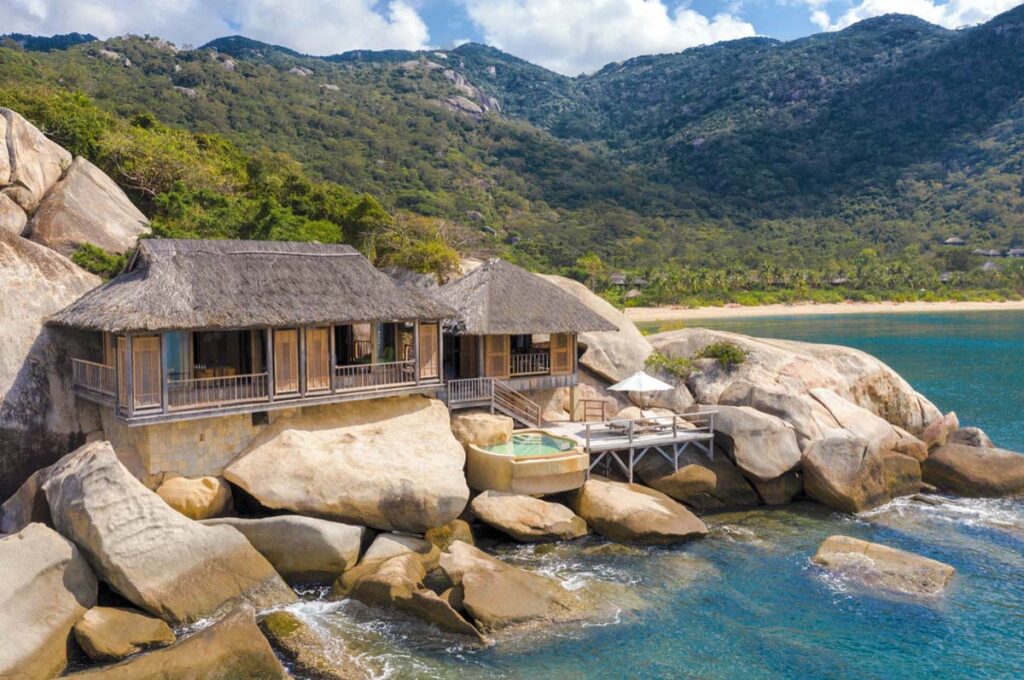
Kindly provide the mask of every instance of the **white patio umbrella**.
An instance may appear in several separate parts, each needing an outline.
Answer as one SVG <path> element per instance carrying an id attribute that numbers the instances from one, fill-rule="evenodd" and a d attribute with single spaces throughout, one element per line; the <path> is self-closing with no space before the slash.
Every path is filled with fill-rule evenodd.
<path id="1" fill-rule="evenodd" d="M 609 390 L 628 392 L 634 392 L 644 394 L 648 393 L 665 391 L 675 389 L 672 385 L 666 383 L 650 375 L 643 371 L 638 371 L 631 376 L 607 388 Z"/>

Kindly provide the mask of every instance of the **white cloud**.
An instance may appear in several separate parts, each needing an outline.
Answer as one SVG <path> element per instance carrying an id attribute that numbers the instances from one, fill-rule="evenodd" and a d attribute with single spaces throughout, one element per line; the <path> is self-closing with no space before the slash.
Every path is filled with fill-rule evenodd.
<path id="1" fill-rule="evenodd" d="M 481 31 L 489 44 L 556 71 L 570 75 L 593 71 L 608 63 L 643 54 L 674 52 L 697 45 L 755 35 L 754 26 L 729 14 L 719 14 L 710 19 L 696 11 L 682 6 L 670 11 L 662 0 L 463 0 L 470 18 Z"/>
<path id="2" fill-rule="evenodd" d="M 824 30 L 839 30 L 865 19 L 890 13 L 897 13 L 913 15 L 932 23 L 949 28 L 956 28 L 983 22 L 1019 4 L 1021 0 L 949 0 L 945 2 L 938 2 L 930 0 L 862 0 L 833 19 L 823 7 L 821 0 L 804 0 L 812 9 L 811 20 Z"/>
<path id="3" fill-rule="evenodd" d="M 179 0 L 0 0 L 1 31 L 46 34 L 73 32 L 92 33 L 103 38 L 128 33 L 150 33 L 181 43 L 200 44 L 221 35 L 238 34 L 313 54 L 329 54 L 351 49 L 394 48 L 420 49 L 428 46 L 428 28 L 413 5 L 403 0 L 380 2 L 374 0 Z"/>

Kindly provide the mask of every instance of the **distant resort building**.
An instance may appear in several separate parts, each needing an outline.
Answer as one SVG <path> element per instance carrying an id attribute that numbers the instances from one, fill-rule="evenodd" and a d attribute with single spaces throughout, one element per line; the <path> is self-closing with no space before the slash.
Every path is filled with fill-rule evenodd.
<path id="1" fill-rule="evenodd" d="M 1017 258 L 1024 257 L 1024 248 L 1013 248 L 1007 251 L 1007 256 Z"/>
<path id="2" fill-rule="evenodd" d="M 948 246 L 964 246 L 968 242 L 960 237 L 954 236 L 946 239 L 943 243 Z"/>
<path id="3" fill-rule="evenodd" d="M 628 281 L 626 275 L 623 273 L 614 273 L 610 275 L 609 280 L 610 284 L 616 286 L 624 286 L 628 285 Z"/>
<path id="4" fill-rule="evenodd" d="M 50 324 L 88 333 L 93 339 L 94 353 L 72 359 L 75 394 L 109 408 L 119 421 L 131 425 L 276 409 L 389 395 L 438 392 L 442 387 L 440 322 L 453 311 L 421 288 L 401 287 L 349 246 L 286 242 L 172 240 L 142 239 L 124 272 L 50 318 Z"/>

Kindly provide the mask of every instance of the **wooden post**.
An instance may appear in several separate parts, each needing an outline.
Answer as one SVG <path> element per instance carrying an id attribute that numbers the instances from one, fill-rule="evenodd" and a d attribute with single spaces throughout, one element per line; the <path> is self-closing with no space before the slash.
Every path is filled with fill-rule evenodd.
<path id="1" fill-rule="evenodd" d="M 577 400 L 576 385 L 570 385 L 569 390 L 569 405 L 570 409 L 569 413 L 570 417 L 570 422 L 576 422 Z"/>
<path id="2" fill-rule="evenodd" d="M 114 384 L 114 412 L 117 417 L 121 417 L 121 403 L 120 394 L 121 396 L 120 384 L 121 376 L 118 368 L 119 360 L 119 351 L 116 334 L 111 334 L 111 340 L 113 347 L 114 358 L 113 363 L 115 379 Z"/>
<path id="3" fill-rule="evenodd" d="M 486 376 L 485 364 L 486 360 L 485 352 L 486 348 L 485 341 L 485 336 L 481 335 L 476 336 L 470 336 L 476 338 L 477 346 L 478 371 L 477 375 L 480 377 Z"/>
<path id="4" fill-rule="evenodd" d="M 415 382 L 418 386 L 421 381 L 420 348 L 420 321 L 416 320 L 414 323 L 413 353 L 414 369 Z"/>
<path id="5" fill-rule="evenodd" d="M 274 371 L 273 348 L 273 328 L 267 327 L 265 331 L 266 335 L 265 339 L 266 347 L 266 362 L 267 384 L 267 397 L 269 402 L 274 402 Z"/>
<path id="6" fill-rule="evenodd" d="M 437 368 L 438 374 L 437 379 L 440 383 L 444 383 L 444 340 L 443 325 L 441 320 L 437 320 L 436 324 L 437 332 Z"/>
<path id="7" fill-rule="evenodd" d="M 169 378 L 168 363 L 166 360 L 166 333 L 160 333 L 160 355 L 161 377 L 161 410 L 164 414 L 168 411 L 169 403 Z"/>
<path id="8" fill-rule="evenodd" d="M 126 399 L 129 418 L 134 414 L 134 401 L 133 366 L 134 361 L 132 339 L 132 334 L 128 333 L 125 336 L 125 361 Z"/>
<path id="9" fill-rule="evenodd" d="M 298 330 L 299 356 L 299 393 L 303 398 L 306 394 L 307 371 L 306 336 L 306 327 L 299 325 Z"/>
<path id="10" fill-rule="evenodd" d="M 336 358 L 336 327 L 333 325 L 329 325 L 329 360 L 328 364 L 329 374 L 329 389 L 331 393 L 335 393 L 335 382 L 334 378 L 335 370 L 334 370 Z"/>

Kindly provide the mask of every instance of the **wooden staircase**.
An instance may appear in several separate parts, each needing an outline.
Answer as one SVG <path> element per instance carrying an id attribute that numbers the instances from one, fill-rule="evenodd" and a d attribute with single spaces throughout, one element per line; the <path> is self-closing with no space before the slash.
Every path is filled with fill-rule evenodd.
<path id="1" fill-rule="evenodd" d="M 489 407 L 492 413 L 499 412 L 509 416 L 523 425 L 535 428 L 540 427 L 542 421 L 541 406 L 499 379 L 491 378 L 472 378 L 472 379 L 450 380 L 446 386 L 446 401 L 451 410 L 484 406 Z"/>

